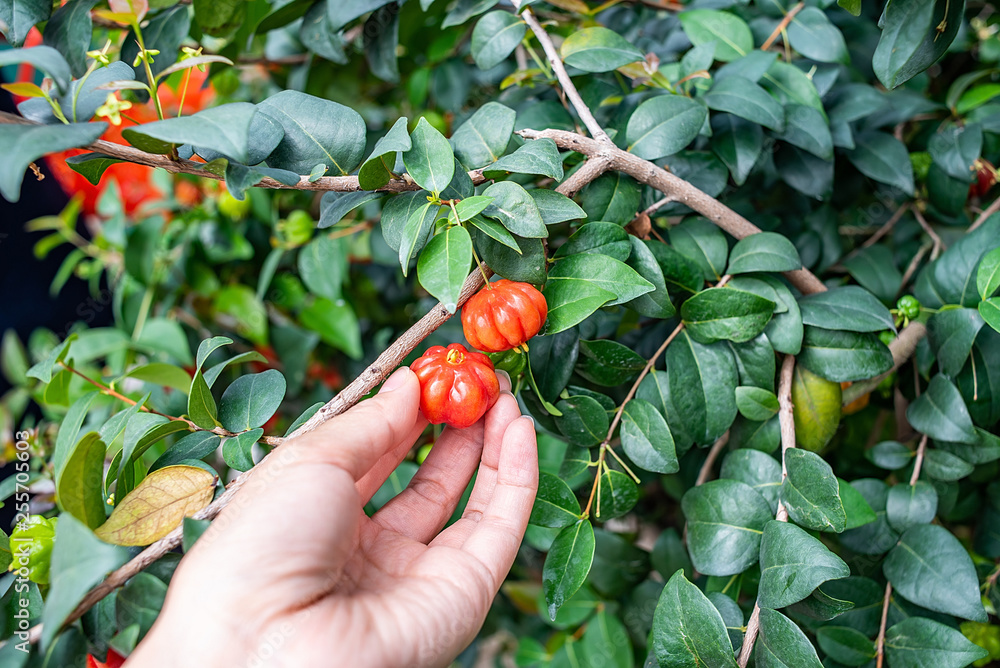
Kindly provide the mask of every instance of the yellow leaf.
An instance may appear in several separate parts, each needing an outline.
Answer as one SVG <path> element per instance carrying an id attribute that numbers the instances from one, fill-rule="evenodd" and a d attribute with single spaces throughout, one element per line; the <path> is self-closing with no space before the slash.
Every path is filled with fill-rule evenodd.
<path id="1" fill-rule="evenodd" d="M 27 82 L 21 82 L 17 83 L 3 84 L 0 87 L 14 95 L 24 97 L 44 97 L 44 93 L 40 87 L 33 83 Z"/>
<path id="2" fill-rule="evenodd" d="M 118 503 L 108 520 L 95 531 L 96 535 L 105 542 L 125 546 L 145 546 L 159 540 L 181 524 L 184 517 L 192 515 L 207 505 L 213 496 L 216 477 L 210 472 L 196 466 L 176 465 L 159 469 L 151 473 L 133 490 Z"/>
<path id="3" fill-rule="evenodd" d="M 793 414 L 796 432 L 796 440 L 802 448 L 815 452 L 821 452 L 833 437 L 840 423 L 842 391 L 839 383 L 829 381 L 811 372 L 800 365 L 796 365 L 792 386 Z"/>
<path id="4" fill-rule="evenodd" d="M 581 0 L 547 0 L 549 4 L 550 4 L 565 10 L 585 15 L 590 13 L 590 8 Z"/>

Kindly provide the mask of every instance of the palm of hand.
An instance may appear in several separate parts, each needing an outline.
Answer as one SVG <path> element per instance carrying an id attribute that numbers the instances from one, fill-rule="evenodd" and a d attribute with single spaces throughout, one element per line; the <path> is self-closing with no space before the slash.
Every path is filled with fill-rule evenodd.
<path id="1" fill-rule="evenodd" d="M 395 385 L 311 434 L 283 446 L 260 465 L 246 487 L 187 556 L 172 583 L 162 617 L 130 660 L 129 666 L 172 665 L 150 659 L 177 636 L 189 639 L 189 651 L 173 665 L 223 665 L 326 666 L 330 665 L 405 666 L 444 666 L 474 638 L 514 557 L 524 531 L 537 484 L 537 458 L 532 424 L 518 418 L 517 401 L 505 393 L 482 421 L 466 430 L 445 430 L 407 489 L 369 519 L 361 509 L 409 450 L 426 423 L 417 411 L 417 382 L 407 370 L 394 377 Z M 474 489 L 462 519 L 442 531 L 477 466 L 479 470 Z"/>

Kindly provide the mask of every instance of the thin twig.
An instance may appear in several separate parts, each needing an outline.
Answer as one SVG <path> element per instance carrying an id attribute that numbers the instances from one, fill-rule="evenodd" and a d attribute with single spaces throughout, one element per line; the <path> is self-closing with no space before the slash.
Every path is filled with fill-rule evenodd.
<path id="1" fill-rule="evenodd" d="M 709 451 L 696 479 L 695 486 L 699 486 L 705 483 L 711 474 L 715 462 L 721 452 L 729 442 L 730 433 L 728 430 L 714 442 Z"/>
<path id="2" fill-rule="evenodd" d="M 918 207 L 912 207 L 913 214 L 922 228 L 931 238 L 934 245 L 931 254 L 931 261 L 935 260 L 946 247 L 938 234 L 933 229 L 927 221 Z"/>
<path id="3" fill-rule="evenodd" d="M 765 41 L 760 48 L 765 51 L 769 49 L 782 31 L 785 30 L 797 13 L 804 8 L 804 2 L 799 2 L 787 13 Z"/>
<path id="4" fill-rule="evenodd" d="M 910 207 L 910 203 L 904 203 L 871 237 L 861 244 L 861 248 L 867 248 L 873 245 L 890 231 Z"/>
<path id="5" fill-rule="evenodd" d="M 899 290 L 897 290 L 896 298 L 901 294 L 919 266 L 924 256 L 933 246 L 933 242 L 928 242 L 921 246 L 908 265 L 902 277 Z"/>
<path id="6" fill-rule="evenodd" d="M 592 139 L 579 134 L 555 129 L 538 130 L 526 129 L 515 133 L 526 139 L 550 138 L 561 148 L 573 150 L 589 157 L 604 155 L 610 159 L 609 168 L 622 172 L 672 197 L 677 201 L 700 213 L 736 239 L 741 239 L 760 232 L 760 228 L 716 199 L 708 195 L 694 186 L 651 162 L 613 146 L 607 147 Z M 805 268 L 783 273 L 803 295 L 826 291 L 826 287 L 816 276 Z"/>
<path id="7" fill-rule="evenodd" d="M 117 159 L 152 167 L 158 167 L 172 173 L 182 173 L 222 181 L 224 177 L 206 171 L 204 163 L 147 153 L 136 148 L 103 140 L 98 140 L 82 148 Z M 286 185 L 268 177 L 261 180 L 256 186 L 269 189 L 283 189 L 328 192 L 353 192 L 362 190 L 357 176 L 324 176 L 310 183 L 309 176 L 300 176 L 298 183 L 291 185 Z M 394 178 L 377 191 L 384 192 L 400 192 L 420 190 L 420 186 L 408 178 Z M 0 111 L 0 124 L 38 125 L 38 124 L 10 113 Z M 475 186 L 487 181 L 482 174 L 482 170 L 474 170 L 468 173 Z"/>
<path id="8" fill-rule="evenodd" d="M 795 358 L 791 355 L 786 355 L 783 360 L 779 378 L 778 398 L 779 402 L 779 420 L 781 435 L 782 457 L 782 482 L 787 476 L 787 470 L 785 456 L 788 450 L 796 447 L 795 442 L 794 408 L 791 397 L 791 389 L 794 376 Z M 739 668 L 746 668 L 759 632 L 759 626 L 760 606 L 756 601 L 746 629 L 738 660 Z M 788 522 L 788 513 L 783 503 L 779 501 L 775 519 L 784 522 Z"/>
<path id="9" fill-rule="evenodd" d="M 994 214 L 1000 211 L 1000 197 L 998 197 L 985 209 L 979 214 L 971 226 L 967 229 L 966 233 L 972 232 L 979 227 Z"/>
<path id="10" fill-rule="evenodd" d="M 882 609 L 880 625 L 876 641 L 876 668 L 882 668 L 884 659 L 884 642 L 892 591 L 892 585 L 888 581 L 886 584 Z"/>
<path id="11" fill-rule="evenodd" d="M 925 433 L 921 438 L 916 453 L 914 461 L 914 468 L 909 483 L 910 486 L 914 486 L 918 481 L 925 455 L 928 441 L 928 437 Z"/>
<path id="12" fill-rule="evenodd" d="M 597 121 L 577 90 L 565 68 L 553 42 L 547 33 L 534 16 L 530 8 L 525 8 L 520 14 L 535 35 L 542 47 L 564 92 L 593 138 L 606 147 L 614 145 L 604 130 Z M 516 10 L 521 11 L 521 0 L 512 0 Z"/>

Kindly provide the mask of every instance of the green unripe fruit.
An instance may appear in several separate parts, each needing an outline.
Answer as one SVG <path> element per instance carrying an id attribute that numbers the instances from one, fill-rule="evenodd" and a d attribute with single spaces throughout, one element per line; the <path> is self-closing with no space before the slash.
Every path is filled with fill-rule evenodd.
<path id="1" fill-rule="evenodd" d="M 16 526 L 9 539 L 13 559 L 9 567 L 9 571 L 18 571 L 23 568 L 27 570 L 27 579 L 41 585 L 48 585 L 51 556 L 58 518 L 47 519 L 39 515 L 33 515 L 27 521 Z"/>
<path id="2" fill-rule="evenodd" d="M 888 346 L 898 337 L 894 333 L 888 330 L 885 330 L 879 333 L 879 339 L 884 345 Z"/>
<path id="3" fill-rule="evenodd" d="M 524 371 L 526 364 L 526 359 L 524 353 L 518 350 L 513 349 L 496 353 L 487 353 L 494 365 L 496 369 L 505 371 L 513 378 L 517 377 Z"/>
<path id="4" fill-rule="evenodd" d="M 921 304 L 916 298 L 911 295 L 905 295 L 898 300 L 896 307 L 898 312 L 906 318 L 911 320 L 916 318 L 920 315 L 921 309 Z"/>
<path id="5" fill-rule="evenodd" d="M 316 223 L 306 210 L 294 210 L 289 214 L 287 218 L 279 222 L 277 228 L 281 236 L 289 247 L 298 247 L 307 243 L 311 240 Z"/>
<path id="6" fill-rule="evenodd" d="M 238 200 L 227 191 L 219 195 L 217 201 L 218 210 L 224 215 L 234 220 L 241 220 L 249 214 L 252 206 L 250 200 L 246 197 L 242 200 Z"/>

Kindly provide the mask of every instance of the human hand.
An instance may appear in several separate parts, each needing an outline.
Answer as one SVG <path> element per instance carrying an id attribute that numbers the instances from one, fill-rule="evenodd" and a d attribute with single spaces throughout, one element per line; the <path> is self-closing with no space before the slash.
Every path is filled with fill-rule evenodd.
<path id="1" fill-rule="evenodd" d="M 427 423 L 418 410 L 419 385 L 414 373 L 405 367 L 392 374 L 379 393 L 309 434 L 286 443 L 258 466 L 244 488 L 183 559 L 173 579 L 160 618 L 127 662 L 127 668 L 174 666 L 421 666 L 445 666 L 474 639 L 521 543 L 537 488 L 538 474 L 536 442 L 532 421 L 520 415 L 508 381 L 501 373 L 501 397 L 479 422 L 464 430 L 445 429 L 407 488 L 369 519 L 362 508 L 408 452 Z M 477 466 L 479 475 L 462 518 L 442 532 Z"/>

